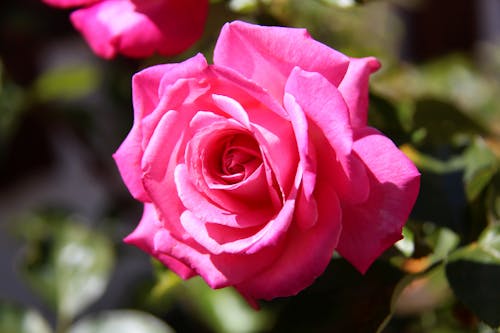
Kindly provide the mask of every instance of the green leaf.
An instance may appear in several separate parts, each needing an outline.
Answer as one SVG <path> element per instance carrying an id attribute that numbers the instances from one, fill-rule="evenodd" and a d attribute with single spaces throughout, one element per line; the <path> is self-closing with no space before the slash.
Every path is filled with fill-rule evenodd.
<path id="1" fill-rule="evenodd" d="M 328 5 L 334 5 L 343 8 L 351 7 L 355 5 L 356 5 L 357 1 L 353 0 L 320 0 L 323 2 Z"/>
<path id="2" fill-rule="evenodd" d="M 164 311 L 170 307 L 175 298 L 175 293 L 182 284 L 182 279 L 172 271 L 167 268 L 159 261 L 155 259 L 152 259 L 153 268 L 155 277 L 155 282 L 152 288 L 146 297 L 146 304 L 152 308 L 161 309 Z"/>
<path id="3" fill-rule="evenodd" d="M 431 311 L 441 306 L 444 302 L 450 298 L 451 294 L 445 277 L 443 264 L 431 267 L 420 273 L 407 275 L 399 281 L 394 290 L 391 300 L 390 313 L 382 324 L 378 328 L 377 333 L 382 332 L 392 318 L 395 313 L 405 316 L 419 314 Z"/>
<path id="4" fill-rule="evenodd" d="M 240 333 L 261 332 L 269 323 L 268 313 L 264 310 L 256 311 L 249 305 L 235 289 L 230 288 L 226 288 L 215 290 L 209 288 L 203 280 L 199 278 L 194 278 L 185 282 L 186 294 L 190 299 L 190 303 L 195 306 L 200 316 L 215 332 L 224 333 L 232 333 L 236 332 Z"/>
<path id="5" fill-rule="evenodd" d="M 436 230 L 428 236 L 428 241 L 433 250 L 431 257 L 431 262 L 434 263 L 438 262 L 444 259 L 459 245 L 460 239 L 459 235 L 454 232 L 448 228 L 443 227 L 439 228 L 436 228 Z"/>
<path id="6" fill-rule="evenodd" d="M 32 309 L 24 309 L 4 302 L 0 302 L 0 332 L 5 333 L 50 333 L 51 331 L 50 327 L 43 317 L 36 311 Z"/>
<path id="7" fill-rule="evenodd" d="M 100 72 L 94 65 L 90 64 L 74 63 L 76 64 L 68 64 L 50 69 L 41 75 L 36 81 L 33 88 L 35 94 L 41 101 L 66 100 L 76 99 L 87 95 L 96 89 L 100 79 Z"/>
<path id="8" fill-rule="evenodd" d="M 458 250 L 450 256 L 450 260 L 446 266 L 446 274 L 450 285 L 457 298 L 467 306 L 484 322 L 493 327 L 500 327 L 500 290 L 499 286 L 500 276 L 500 225 L 488 227 L 481 235 L 478 242 Z"/>
<path id="9" fill-rule="evenodd" d="M 488 264 L 480 262 L 464 260 L 457 260 L 446 264 L 446 274 L 450 285 L 457 298 L 473 311 L 482 321 L 493 327 L 500 327 L 500 290 L 499 286 L 500 276 L 500 265 Z"/>
<path id="10" fill-rule="evenodd" d="M 99 313 L 98 315 L 83 318 L 70 328 L 69 333 L 174 333 L 173 329 L 159 319 L 147 313 L 133 310 L 113 310 Z"/>
<path id="11" fill-rule="evenodd" d="M 22 89 L 7 79 L 4 74 L 3 65 L 0 59 L 0 144 L 14 132 L 19 119 L 23 112 L 27 103 L 28 105 L 28 98 Z M 0 158 L 2 158 L 3 149 L 0 145 Z"/>
<path id="12" fill-rule="evenodd" d="M 498 168 L 498 163 L 496 157 L 481 138 L 477 137 L 474 141 L 472 145 L 468 148 L 464 154 L 466 164 L 464 178 L 465 187 L 467 198 L 471 201 L 475 200 L 486 186 L 490 183 Z"/>
<path id="13" fill-rule="evenodd" d="M 498 265 L 500 265 L 500 225 L 492 225 L 485 229 L 480 236 L 477 243 L 473 243 L 465 247 L 459 249 L 450 255 L 449 261 L 460 260 L 464 260 L 473 261 L 479 263 Z"/>
<path id="14" fill-rule="evenodd" d="M 404 227 L 402 232 L 403 236 L 403 238 L 399 241 L 395 243 L 395 247 L 399 249 L 404 255 L 404 256 L 409 257 L 413 254 L 415 248 L 414 243 L 414 237 L 413 233 L 409 228 L 405 227 Z"/>
<path id="15" fill-rule="evenodd" d="M 102 235 L 90 230 L 82 225 L 77 223 L 68 224 L 64 227 L 56 240 L 54 252 L 54 261 L 57 287 L 58 313 L 65 318 L 72 318 L 78 314 L 89 305 L 99 298 L 105 291 L 111 271 L 113 262 L 113 257 L 112 246 L 109 240 Z"/>
<path id="16" fill-rule="evenodd" d="M 426 98 L 418 100 L 415 106 L 415 111 L 413 117 L 413 122 L 414 130 L 425 130 L 425 143 L 434 144 L 445 144 L 457 139 L 457 135 L 483 134 L 487 132 L 485 128 L 453 104 L 437 99 Z"/>
<path id="17" fill-rule="evenodd" d="M 257 0 L 230 0 L 229 4 L 229 8 L 233 11 L 240 13 L 250 13 L 258 9 L 258 4 Z"/>
<path id="18" fill-rule="evenodd" d="M 112 244 L 105 236 L 85 226 L 79 221 L 53 215 L 42 215 L 25 220 L 18 232 L 26 233 L 27 249 L 23 262 L 22 270 L 25 277 L 30 284 L 57 312 L 59 319 L 63 321 L 62 325 L 66 325 L 78 314 L 102 295 L 107 285 L 113 262 Z"/>
<path id="19" fill-rule="evenodd" d="M 498 264 L 500 264 L 500 225 L 492 225 L 484 230 L 482 234 L 480 235 L 479 240 L 479 244 L 494 256 L 498 259 Z"/>

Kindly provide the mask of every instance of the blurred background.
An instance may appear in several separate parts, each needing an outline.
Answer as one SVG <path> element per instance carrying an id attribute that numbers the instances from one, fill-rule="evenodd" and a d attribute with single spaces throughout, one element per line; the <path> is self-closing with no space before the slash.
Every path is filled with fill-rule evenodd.
<path id="1" fill-rule="evenodd" d="M 110 61 L 97 58 L 68 21 L 69 10 L 54 9 L 37 0 L 1 1 L 0 5 L 0 333 L 33 332 L 220 332 L 430 332 L 435 333 L 500 332 L 500 180 L 497 161 L 500 154 L 500 1 L 496 0 L 273 0 L 211 1 L 208 21 L 202 39 L 181 55 L 169 58 L 154 56 L 142 61 L 120 57 Z M 201 51 L 209 60 L 221 26 L 234 18 L 261 24 L 307 28 L 314 38 L 350 56 L 377 56 L 384 66 L 371 79 L 370 123 L 390 137 L 416 164 L 422 173 L 421 192 L 404 233 L 405 238 L 384 254 L 363 277 L 339 256 L 335 256 L 325 274 L 298 296 L 261 303 L 262 309 L 256 313 L 231 289 L 212 291 L 199 278 L 184 282 L 136 248 L 122 244 L 122 239 L 137 225 L 143 207 L 128 194 L 111 157 L 132 126 L 131 75 L 152 64 L 181 61 Z"/>

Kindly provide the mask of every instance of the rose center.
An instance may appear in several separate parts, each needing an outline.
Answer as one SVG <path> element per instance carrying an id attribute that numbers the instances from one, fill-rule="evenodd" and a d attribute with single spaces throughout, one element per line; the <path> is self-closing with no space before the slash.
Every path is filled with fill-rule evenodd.
<path id="1" fill-rule="evenodd" d="M 222 141 L 222 149 L 220 159 L 219 176 L 225 183 L 232 184 L 239 182 L 247 178 L 260 166 L 262 162 L 259 148 L 257 143 L 251 136 L 244 134 L 235 134 Z"/>

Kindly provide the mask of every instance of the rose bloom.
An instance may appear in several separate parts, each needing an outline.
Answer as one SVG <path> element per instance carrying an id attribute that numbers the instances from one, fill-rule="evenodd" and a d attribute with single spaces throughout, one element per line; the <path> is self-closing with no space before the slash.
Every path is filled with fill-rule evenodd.
<path id="1" fill-rule="evenodd" d="M 208 6 L 208 0 L 41 0 L 47 4 L 61 8 L 84 7 L 73 12 L 70 17 L 74 26 L 83 36 L 95 54 L 107 59 L 115 57 L 117 53 L 130 57 L 139 58 L 151 56 L 155 52 L 167 56 L 180 53 L 188 48 L 201 37 L 207 16 Z"/>
<path id="2" fill-rule="evenodd" d="M 114 156 L 125 183 L 134 197 L 144 203 L 144 212 L 138 227 L 125 239 L 158 259 L 184 279 L 199 275 L 213 288 L 233 286 L 256 308 L 258 300 L 293 295 L 310 285 L 326 268 L 335 250 L 362 272 L 384 251 L 401 238 L 401 231 L 416 199 L 419 187 L 419 172 L 406 156 L 385 136 L 367 125 L 368 81 L 370 74 L 380 67 L 376 58 L 350 58 L 314 40 L 302 29 L 258 26 L 237 21 L 223 27 L 214 52 L 214 64 L 210 66 L 201 54 L 181 63 L 158 65 L 144 70 L 133 77 L 134 126 Z"/>

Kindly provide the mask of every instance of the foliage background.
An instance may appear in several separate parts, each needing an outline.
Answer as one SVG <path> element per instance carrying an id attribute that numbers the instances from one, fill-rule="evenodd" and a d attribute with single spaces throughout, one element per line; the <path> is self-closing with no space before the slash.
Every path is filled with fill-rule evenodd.
<path id="1" fill-rule="evenodd" d="M 183 54 L 172 58 L 154 57 L 139 61 L 121 57 L 108 62 L 93 55 L 68 20 L 69 11 L 50 8 L 37 0 L 3 1 L 0 8 L 0 332 L 7 332 L 195 332 L 429 332 L 434 333 L 497 332 L 500 323 L 500 180 L 498 160 L 500 153 L 500 5 L 495 0 L 383 0 L 365 1 L 343 0 L 310 0 L 212 1 L 205 34 L 199 42 Z M 336 254 L 324 275 L 298 296 L 264 302 L 260 312 L 253 312 L 232 289 L 210 290 L 199 278 L 184 282 L 136 249 L 122 244 L 121 239 L 136 226 L 142 207 L 129 196 L 110 157 L 126 135 L 132 123 L 130 77 L 141 68 L 158 63 L 181 61 L 200 51 L 209 57 L 222 24 L 237 18 L 261 24 L 306 27 L 313 37 L 351 56 L 377 56 L 384 66 L 371 80 L 370 123 L 388 135 L 416 163 L 423 175 L 420 196 L 404 232 L 405 239 L 386 252 L 363 277 Z"/>

